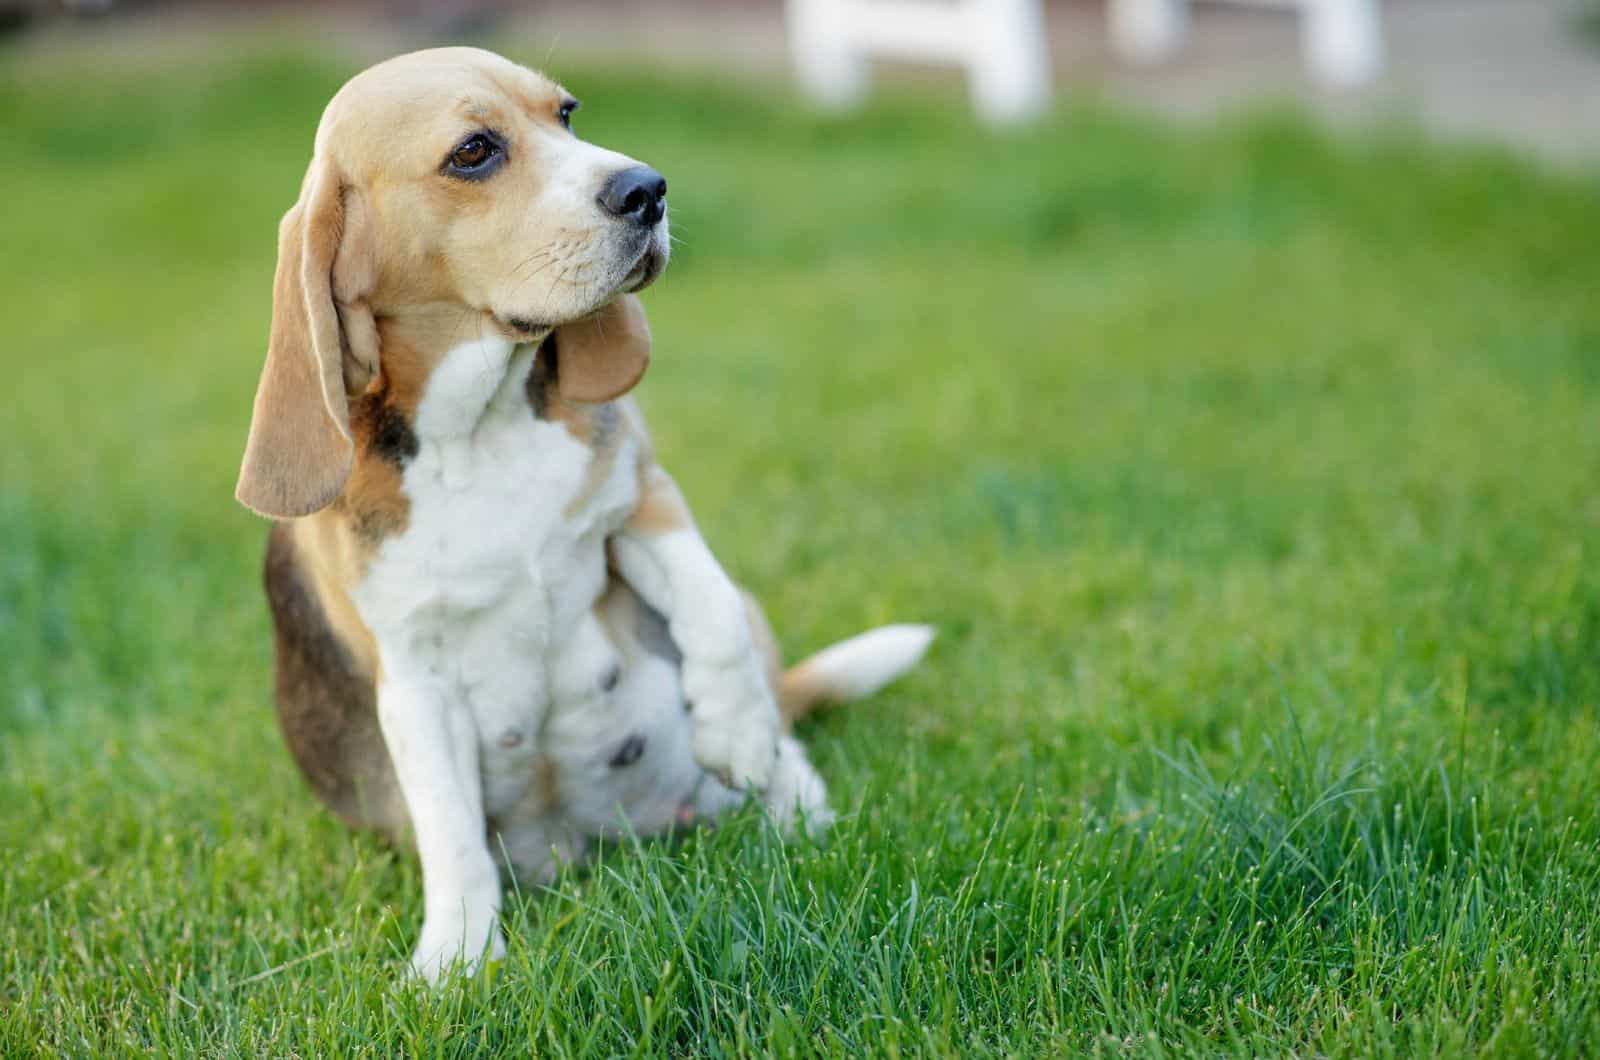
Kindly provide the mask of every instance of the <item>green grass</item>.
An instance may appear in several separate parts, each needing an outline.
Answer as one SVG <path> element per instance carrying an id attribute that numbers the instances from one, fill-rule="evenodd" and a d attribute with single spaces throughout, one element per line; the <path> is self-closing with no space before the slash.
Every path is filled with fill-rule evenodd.
<path id="1" fill-rule="evenodd" d="M 670 177 L 679 255 L 649 300 L 658 352 L 641 396 L 663 452 L 726 566 L 760 594 L 793 656 L 886 619 L 936 622 L 942 638 L 911 679 L 803 730 L 845 818 L 823 844 L 780 842 L 753 814 L 680 843 L 626 848 L 509 905 L 510 957 L 493 977 L 430 993 L 399 982 L 421 909 L 416 865 L 331 821 L 303 786 L 274 729 L 266 616 L 256 581 L 264 528 L 230 499 L 267 323 L 275 221 L 296 190 L 321 104 L 348 69 L 254 60 L 227 69 L 132 77 L 70 70 L 0 87 L 0 302 L 5 390 L 0 442 L 0 1054 L 923 1054 L 1584 1055 L 1600 1037 L 1600 568 L 1593 553 L 1600 514 L 1600 203 L 1593 178 L 1551 176 L 1489 151 L 1424 146 L 1398 132 L 1340 144 L 1271 114 L 1190 133 L 1092 108 L 1067 108 L 1041 130 L 1000 136 L 973 129 L 955 102 L 891 100 L 855 119 L 818 119 L 758 91 L 559 70 L 585 100 L 581 131 L 652 162 Z"/>

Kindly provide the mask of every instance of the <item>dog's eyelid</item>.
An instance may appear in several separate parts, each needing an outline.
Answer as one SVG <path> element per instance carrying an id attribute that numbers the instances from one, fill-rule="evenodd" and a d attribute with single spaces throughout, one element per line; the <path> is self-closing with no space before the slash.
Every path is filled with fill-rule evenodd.
<path id="1" fill-rule="evenodd" d="M 452 151 L 461 148 L 475 139 L 482 138 L 498 146 L 503 145 L 505 138 L 491 126 L 484 125 L 467 126 L 464 131 L 457 136 L 451 148 Z"/>
<path id="2" fill-rule="evenodd" d="M 485 177 L 498 168 L 506 160 L 509 150 L 506 138 L 491 128 L 481 128 L 462 136 L 447 154 L 439 170 L 445 175 L 461 179 L 475 180 Z M 481 140 L 488 149 L 486 157 L 481 161 L 466 167 L 456 161 L 456 155 Z"/>

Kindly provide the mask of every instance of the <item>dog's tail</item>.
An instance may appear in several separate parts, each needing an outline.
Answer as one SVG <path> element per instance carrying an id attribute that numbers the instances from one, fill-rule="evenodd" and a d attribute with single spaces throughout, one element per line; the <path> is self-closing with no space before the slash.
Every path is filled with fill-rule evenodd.
<path id="1" fill-rule="evenodd" d="M 834 644 L 787 669 L 779 681 L 779 705 L 785 720 L 793 722 L 821 706 L 841 703 L 869 695 L 903 675 L 921 660 L 935 634 L 933 626 L 902 624 L 879 627 Z"/>

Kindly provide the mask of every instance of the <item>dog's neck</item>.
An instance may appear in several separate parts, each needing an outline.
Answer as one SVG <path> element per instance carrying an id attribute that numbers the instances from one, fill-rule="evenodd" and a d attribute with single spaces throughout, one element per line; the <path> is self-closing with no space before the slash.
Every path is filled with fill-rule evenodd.
<path id="1" fill-rule="evenodd" d="M 526 406 L 524 383 L 545 334 L 530 335 L 526 341 L 509 337 L 487 316 L 431 313 L 385 318 L 379 322 L 383 372 L 392 400 L 407 414 L 418 440 L 459 438 L 473 433 L 492 412 Z"/>
<path id="2" fill-rule="evenodd" d="M 420 439 L 454 438 L 473 433 L 488 414 L 504 407 L 508 400 L 525 404 L 521 381 L 526 376 L 537 346 L 519 346 L 501 336 L 485 336 L 464 341 L 447 350 L 432 372 L 424 395 L 418 406 L 415 428 Z"/>

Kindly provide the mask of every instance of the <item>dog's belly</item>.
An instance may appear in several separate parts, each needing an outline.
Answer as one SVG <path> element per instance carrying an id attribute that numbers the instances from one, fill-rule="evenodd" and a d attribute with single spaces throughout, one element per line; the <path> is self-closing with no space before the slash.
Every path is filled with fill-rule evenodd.
<path id="1" fill-rule="evenodd" d="M 641 836 L 652 834 L 681 821 L 705 775 L 693 757 L 690 721 L 682 691 L 678 654 L 662 617 L 641 602 L 628 586 L 614 584 L 596 610 L 606 643 L 617 655 L 621 665 L 613 686 L 602 702 L 579 705 L 558 699 L 543 730 L 543 750 L 559 768 L 559 810 L 563 817 L 587 836 L 614 834 L 623 827 Z"/>
<path id="2" fill-rule="evenodd" d="M 406 530 L 383 542 L 354 598 L 376 638 L 385 676 L 424 680 L 442 696 L 469 709 L 477 729 L 486 814 L 495 816 L 518 804 L 532 782 L 540 728 L 554 698 L 577 703 L 603 694 L 618 661 L 591 613 L 606 580 L 605 539 L 619 527 L 636 500 L 634 440 L 619 437 L 596 475 L 597 455 L 560 425 L 536 419 L 524 402 L 493 405 L 472 431 L 456 436 L 423 436 L 418 453 L 403 474 L 411 515 Z"/>
<path id="3" fill-rule="evenodd" d="M 496 820 L 496 849 L 504 849 L 515 877 L 530 883 L 547 879 L 563 861 L 581 859 L 598 839 L 623 835 L 646 837 L 713 816 L 738 803 L 739 797 L 708 776 L 693 758 L 690 720 L 682 692 L 678 656 L 663 619 L 641 602 L 627 585 L 614 581 L 592 614 L 595 624 L 584 628 L 621 663 L 603 696 L 584 699 L 557 694 L 540 734 L 541 781 L 546 788 Z"/>
<path id="4" fill-rule="evenodd" d="M 642 603 L 626 584 L 613 582 L 595 610 L 607 642 L 621 657 L 621 670 L 615 687 L 602 700 L 579 704 L 557 698 L 540 735 L 540 752 L 553 791 L 525 801 L 514 812 L 496 819 L 495 848 L 507 854 L 513 874 L 528 884 L 548 879 L 561 862 L 583 858 L 599 839 L 624 835 L 647 837 L 696 822 L 713 821 L 743 801 L 743 796 L 723 785 L 695 762 L 679 671 L 680 659 L 663 618 Z M 826 787 L 796 739 L 782 738 L 773 781 L 762 797 L 778 822 L 788 828 L 802 817 L 809 827 L 823 828 L 830 820 Z"/>

